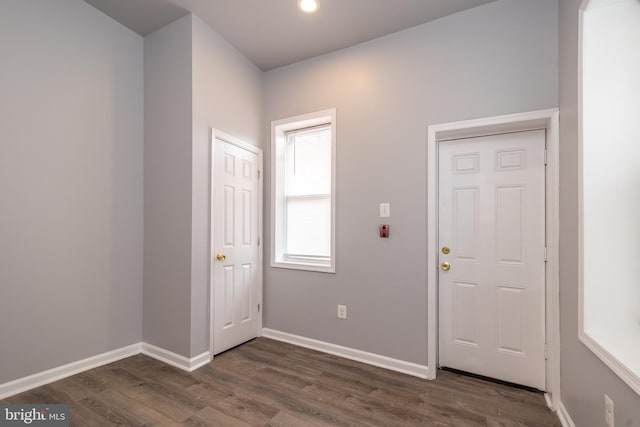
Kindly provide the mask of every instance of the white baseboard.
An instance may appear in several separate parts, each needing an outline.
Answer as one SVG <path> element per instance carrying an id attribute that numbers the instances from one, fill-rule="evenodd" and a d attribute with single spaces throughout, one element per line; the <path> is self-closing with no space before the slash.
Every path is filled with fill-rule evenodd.
<path id="1" fill-rule="evenodd" d="M 563 427 L 576 427 L 567 410 L 561 400 L 558 404 L 557 414 Z"/>
<path id="2" fill-rule="evenodd" d="M 193 358 L 189 358 L 153 345 L 146 343 L 142 343 L 142 348 L 141 353 L 153 358 L 185 371 L 191 372 L 198 368 L 207 364 L 211 361 L 210 353 L 207 351 Z"/>
<path id="3" fill-rule="evenodd" d="M 429 367 L 425 365 L 421 365 L 363 351 L 312 339 L 291 334 L 275 330 L 263 328 L 263 337 L 285 342 L 307 348 L 368 364 L 414 376 L 425 379 L 429 378 Z"/>
<path id="4" fill-rule="evenodd" d="M 142 344 L 138 343 L 125 347 L 121 348 L 64 365 L 11 381 L 0 385 L 0 400 L 8 397 L 58 380 L 107 364 L 141 353 L 142 348 Z"/>
<path id="5" fill-rule="evenodd" d="M 164 349 L 145 343 L 137 343 L 132 345 L 64 365 L 11 381 L 0 385 L 0 400 L 31 389 L 107 364 L 142 353 L 148 356 L 183 370 L 190 372 L 209 363 L 212 360 L 208 351 L 190 359 Z"/>
<path id="6" fill-rule="evenodd" d="M 545 393 L 544 395 L 545 401 L 549 409 L 554 410 L 553 404 L 552 397 L 550 393 Z"/>

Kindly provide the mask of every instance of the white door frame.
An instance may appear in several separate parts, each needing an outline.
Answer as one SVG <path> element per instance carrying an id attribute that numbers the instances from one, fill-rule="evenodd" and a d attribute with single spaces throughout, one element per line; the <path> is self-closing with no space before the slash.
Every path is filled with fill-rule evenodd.
<path id="1" fill-rule="evenodd" d="M 546 214 L 546 233 L 547 259 L 545 276 L 546 286 L 546 318 L 547 362 L 546 366 L 547 402 L 552 409 L 557 409 L 560 401 L 559 316 L 559 257 L 558 253 L 559 243 L 559 111 L 557 108 L 523 113 L 435 125 L 428 126 L 427 165 L 427 295 L 428 318 L 427 327 L 428 338 L 427 361 L 427 377 L 435 380 L 438 363 L 438 205 L 438 144 L 456 139 L 541 129 L 546 129 L 547 168 L 545 172 Z"/>
<path id="2" fill-rule="evenodd" d="M 263 322 L 263 249 L 263 172 L 263 150 L 253 145 L 213 128 L 211 129 L 210 152 L 210 172 L 209 179 L 210 185 L 209 232 L 208 254 L 209 268 L 209 350 L 211 359 L 214 358 L 215 297 L 214 286 L 214 270 L 213 253 L 214 231 L 214 187 L 215 143 L 217 139 L 221 140 L 227 143 L 248 151 L 257 155 L 258 171 L 258 238 L 259 246 L 257 267 L 258 265 L 258 302 L 261 307 L 258 314 L 258 322 L 256 336 L 262 336 Z"/>

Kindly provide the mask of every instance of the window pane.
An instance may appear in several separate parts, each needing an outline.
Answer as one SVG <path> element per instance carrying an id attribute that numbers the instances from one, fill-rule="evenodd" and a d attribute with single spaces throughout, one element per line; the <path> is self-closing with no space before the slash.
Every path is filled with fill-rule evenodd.
<path id="1" fill-rule="evenodd" d="M 286 215 L 287 226 L 286 253 L 292 255 L 319 256 L 330 257 L 331 230 L 330 217 L 331 219 L 330 197 L 324 198 L 313 198 L 289 199 L 287 203 L 287 211 Z"/>
<path id="2" fill-rule="evenodd" d="M 271 196 L 274 212 L 272 216 L 272 254 L 271 263 L 273 267 L 335 273 L 335 244 L 334 210 L 335 196 L 335 127 L 336 113 L 335 108 L 272 122 L 272 159 L 275 170 L 272 170 L 273 190 Z"/>
<path id="3" fill-rule="evenodd" d="M 287 195 L 331 194 L 331 131 L 327 129 L 314 131 L 294 134 L 289 140 L 287 154 L 287 164 L 286 191 Z"/>

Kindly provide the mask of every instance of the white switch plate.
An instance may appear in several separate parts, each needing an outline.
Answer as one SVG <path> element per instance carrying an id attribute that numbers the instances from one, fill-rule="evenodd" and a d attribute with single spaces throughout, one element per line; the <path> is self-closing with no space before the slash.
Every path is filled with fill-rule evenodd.
<path id="1" fill-rule="evenodd" d="M 380 217 L 384 218 L 389 217 L 390 217 L 390 203 L 381 203 L 380 206 Z"/>
<path id="2" fill-rule="evenodd" d="M 341 319 L 346 319 L 347 317 L 347 306 L 345 305 L 338 305 L 337 308 L 337 317 Z"/>
<path id="3" fill-rule="evenodd" d="M 613 402 L 607 394 L 604 395 L 605 403 L 605 423 L 607 427 L 615 427 L 614 416 L 614 404 Z"/>

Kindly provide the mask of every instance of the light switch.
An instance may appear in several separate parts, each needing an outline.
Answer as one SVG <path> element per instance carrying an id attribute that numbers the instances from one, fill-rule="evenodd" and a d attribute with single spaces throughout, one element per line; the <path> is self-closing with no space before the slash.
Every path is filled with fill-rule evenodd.
<path id="1" fill-rule="evenodd" d="M 380 206 L 380 217 L 384 218 L 389 217 L 390 217 L 390 203 L 381 203 Z"/>

